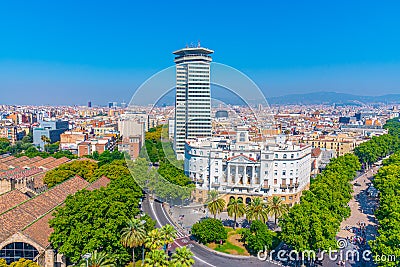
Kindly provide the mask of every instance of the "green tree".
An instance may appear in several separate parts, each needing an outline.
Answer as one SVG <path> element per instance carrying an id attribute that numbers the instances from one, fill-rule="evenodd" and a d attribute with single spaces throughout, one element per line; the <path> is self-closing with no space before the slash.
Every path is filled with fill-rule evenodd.
<path id="1" fill-rule="evenodd" d="M 54 217 L 49 223 L 54 231 L 50 236 L 50 240 L 53 247 L 63 254 L 74 263 L 80 261 L 80 255 L 96 250 L 101 247 L 104 251 L 113 256 L 116 265 L 123 265 L 130 261 L 131 257 L 131 252 L 124 247 L 121 242 L 121 230 L 126 227 L 126 218 L 131 218 L 136 216 L 139 212 L 138 206 L 140 197 L 142 197 L 142 190 L 135 182 L 131 176 L 123 176 L 115 180 L 112 180 L 107 187 L 92 191 L 83 190 L 76 193 L 74 195 L 68 196 L 63 206 L 58 207 L 53 215 Z M 146 221 L 145 230 L 154 228 L 155 222 L 147 216 L 141 218 Z"/>
<path id="2" fill-rule="evenodd" d="M 84 259 L 82 259 L 78 265 L 78 266 L 83 267 L 87 267 L 85 266 L 92 267 L 114 267 L 115 265 L 113 261 L 113 258 L 103 251 L 99 252 L 95 251 L 92 254 L 91 252 L 91 256 L 87 261 Z"/>
<path id="3" fill-rule="evenodd" d="M 210 218 L 206 218 L 196 223 L 192 226 L 192 230 L 191 232 L 194 237 L 201 243 L 206 244 L 212 242 L 219 242 L 220 240 L 225 241 L 227 238 L 227 233 L 221 221 L 216 219 Z"/>
<path id="4" fill-rule="evenodd" d="M 339 230 L 340 224 L 342 220 L 350 215 L 350 210 L 347 204 L 351 198 L 351 182 L 356 174 L 356 170 L 360 169 L 360 164 L 358 159 L 355 155 L 347 154 L 331 160 L 322 173 L 316 176 L 310 186 L 310 190 L 303 192 L 300 204 L 296 204 L 286 213 L 280 218 L 279 223 L 281 230 L 280 238 L 287 244 L 291 246 L 297 251 L 312 250 L 316 251 L 323 249 L 336 248 L 336 234 Z"/>
<path id="5" fill-rule="evenodd" d="M 11 267 L 40 267 L 39 265 L 31 260 L 23 259 L 25 258 L 20 258 L 18 261 L 14 262 L 13 262 L 8 266 Z"/>
<path id="6" fill-rule="evenodd" d="M 160 229 L 161 235 L 165 245 L 168 247 L 168 245 L 173 243 L 176 237 L 177 232 L 173 226 L 169 224 L 166 224 Z"/>
<path id="7" fill-rule="evenodd" d="M 242 199 L 241 198 L 235 199 L 236 198 L 231 198 L 227 206 L 227 211 L 229 216 L 234 218 L 234 224 L 233 228 L 235 229 L 236 228 L 237 220 L 238 216 L 239 218 L 242 217 L 245 213 L 246 211 L 245 206 Z"/>
<path id="8" fill-rule="evenodd" d="M 400 240 L 400 171 L 399 151 L 383 162 L 384 166 L 380 168 L 373 181 L 375 187 L 380 191 L 379 196 L 379 208 L 375 211 L 375 215 L 379 223 L 378 234 L 375 240 L 371 241 L 370 243 L 372 251 L 375 255 L 390 257 L 396 257 L 391 261 L 378 261 L 375 263 L 379 266 L 392 267 L 400 265 L 400 249 L 398 245 Z"/>
<path id="9" fill-rule="evenodd" d="M 190 249 L 185 246 L 184 247 L 178 248 L 177 248 L 175 252 L 172 256 L 172 261 L 171 259 L 172 266 L 177 267 L 188 267 L 192 266 L 195 262 L 195 260 L 193 258 L 194 254 L 190 251 Z"/>
<path id="10" fill-rule="evenodd" d="M 246 217 L 249 222 L 253 220 L 259 220 L 265 222 L 268 220 L 268 215 L 269 211 L 266 205 L 260 197 L 256 197 L 247 205 L 246 210 Z"/>
<path id="11" fill-rule="evenodd" d="M 224 199 L 218 197 L 219 195 L 218 191 L 214 190 L 210 190 L 212 191 L 209 191 L 208 196 L 207 207 L 211 214 L 213 214 L 215 220 L 217 214 L 221 213 L 225 208 L 226 204 Z"/>
<path id="12" fill-rule="evenodd" d="M 94 171 L 92 179 L 96 179 L 101 177 L 104 176 L 108 177 L 110 179 L 116 179 L 124 175 L 130 175 L 129 169 L 127 167 L 125 160 L 117 159 L 108 164 L 104 164 Z"/>
<path id="13" fill-rule="evenodd" d="M 46 147 L 46 145 L 51 143 L 51 139 L 48 137 L 44 135 L 42 135 L 41 138 L 41 140 L 44 144 L 45 151 L 47 152 Z"/>
<path id="14" fill-rule="evenodd" d="M 277 240 L 276 233 L 268 229 L 267 225 L 263 222 L 259 220 L 254 220 L 251 224 L 250 229 L 241 229 L 241 233 L 242 241 L 244 241 L 248 249 L 251 254 L 255 255 L 261 250 L 268 249 L 268 250 L 272 249 L 275 244 L 276 246 L 278 242 L 273 243 Z"/>
<path id="15" fill-rule="evenodd" d="M 78 175 L 88 181 L 92 182 L 97 179 L 94 175 L 95 171 L 98 167 L 97 163 L 90 160 L 78 160 L 63 164 L 56 168 L 45 173 L 44 182 L 48 187 L 53 187 L 53 186 L 62 182 L 76 175 Z"/>
<path id="16" fill-rule="evenodd" d="M 145 267 L 168 267 L 168 258 L 164 251 L 162 250 L 151 250 L 150 252 L 146 253 L 145 262 Z"/>
<path id="17" fill-rule="evenodd" d="M 153 251 L 154 250 L 160 249 L 164 244 L 164 241 L 162 233 L 160 230 L 161 229 L 154 229 L 149 232 L 148 233 L 145 239 L 145 240 L 144 244 L 146 248 Z"/>
<path id="18" fill-rule="evenodd" d="M 133 265 L 135 265 L 135 256 L 134 249 L 139 246 L 143 245 L 144 242 L 146 237 L 146 232 L 144 224 L 142 220 L 133 218 L 134 219 L 129 219 L 127 222 L 127 226 L 122 229 L 121 240 L 123 246 L 128 247 L 132 249 L 132 255 Z"/>
<path id="19" fill-rule="evenodd" d="M 283 214 L 287 213 L 289 208 L 288 208 L 287 204 L 283 203 L 283 200 L 277 196 L 275 196 L 267 202 L 268 212 L 270 214 L 275 217 L 274 218 L 275 225 L 277 225 L 277 219 L 281 217 Z"/>

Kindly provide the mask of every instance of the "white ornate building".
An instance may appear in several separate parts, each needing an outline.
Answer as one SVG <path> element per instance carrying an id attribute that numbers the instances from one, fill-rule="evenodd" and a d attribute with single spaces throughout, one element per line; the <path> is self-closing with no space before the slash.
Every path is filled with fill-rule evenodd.
<path id="1" fill-rule="evenodd" d="M 250 142 L 246 128 L 238 127 L 236 140 L 230 140 L 216 137 L 187 140 L 185 147 L 185 172 L 196 184 L 196 191 L 194 195 L 197 202 L 204 202 L 207 198 L 207 191 L 215 189 L 224 195 L 227 201 L 232 197 L 241 197 L 247 204 L 255 195 L 266 199 L 273 196 L 279 196 L 288 204 L 298 203 L 302 191 L 309 188 L 311 165 L 311 147 L 307 145 L 296 145 L 286 141 L 285 136 L 277 136 L 273 141 L 261 142 Z"/>

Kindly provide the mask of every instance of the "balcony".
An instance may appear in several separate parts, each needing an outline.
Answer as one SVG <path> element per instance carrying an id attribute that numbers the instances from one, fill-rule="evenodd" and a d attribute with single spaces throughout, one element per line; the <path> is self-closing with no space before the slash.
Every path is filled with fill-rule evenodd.
<path id="1" fill-rule="evenodd" d="M 220 183 L 218 182 L 212 182 L 211 186 L 214 187 L 219 187 L 220 185 Z"/>
<path id="2" fill-rule="evenodd" d="M 193 180 L 197 183 L 199 183 L 203 184 L 204 183 L 204 179 L 199 179 L 201 178 Z"/>
<path id="3" fill-rule="evenodd" d="M 293 184 L 289 184 L 288 187 L 290 189 L 292 189 L 296 186 Z"/>
<path id="4" fill-rule="evenodd" d="M 298 188 L 299 187 L 299 183 L 297 183 L 299 182 L 295 183 L 295 187 Z"/>
<path id="5" fill-rule="evenodd" d="M 266 184 L 262 185 L 262 189 L 269 190 L 270 189 L 270 185 L 264 185 Z"/>
<path id="6" fill-rule="evenodd" d="M 288 187 L 289 186 L 285 184 L 281 184 L 280 187 L 282 189 L 287 189 Z"/>

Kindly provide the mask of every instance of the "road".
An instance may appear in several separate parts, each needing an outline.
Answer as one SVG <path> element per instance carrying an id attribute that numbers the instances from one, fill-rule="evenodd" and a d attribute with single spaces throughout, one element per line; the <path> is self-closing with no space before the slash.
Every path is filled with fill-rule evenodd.
<path id="1" fill-rule="evenodd" d="M 237 258 L 217 254 L 205 248 L 189 238 L 187 235 L 178 229 L 177 228 L 178 232 L 177 238 L 174 243 L 172 247 L 179 247 L 187 245 L 189 246 L 191 250 L 195 255 L 195 267 L 201 266 L 210 267 L 231 267 L 252 266 L 275 267 L 279 265 L 264 261 L 261 261 L 254 257 L 241 258 Z M 155 201 L 150 201 L 146 197 L 142 204 L 143 211 L 146 213 L 156 221 L 156 227 L 162 227 L 163 225 L 170 224 L 174 226 L 174 224 L 166 213 L 163 207 L 161 202 Z"/>

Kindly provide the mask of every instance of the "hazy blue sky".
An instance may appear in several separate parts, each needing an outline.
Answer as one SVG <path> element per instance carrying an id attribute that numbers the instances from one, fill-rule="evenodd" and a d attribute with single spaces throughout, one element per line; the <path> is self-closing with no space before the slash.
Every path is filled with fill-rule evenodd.
<path id="1" fill-rule="evenodd" d="M 215 50 L 214 60 L 234 67 L 244 72 L 257 83 L 268 96 L 317 91 L 332 91 L 374 95 L 400 92 L 400 1 L 338 1 L 225 1 L 42 1 L 0 1 L 0 104 L 85 104 L 89 99 L 95 104 L 105 104 L 109 101 L 128 101 L 136 88 L 152 74 L 173 64 L 173 51 L 200 39 L 202 45 Z"/>

